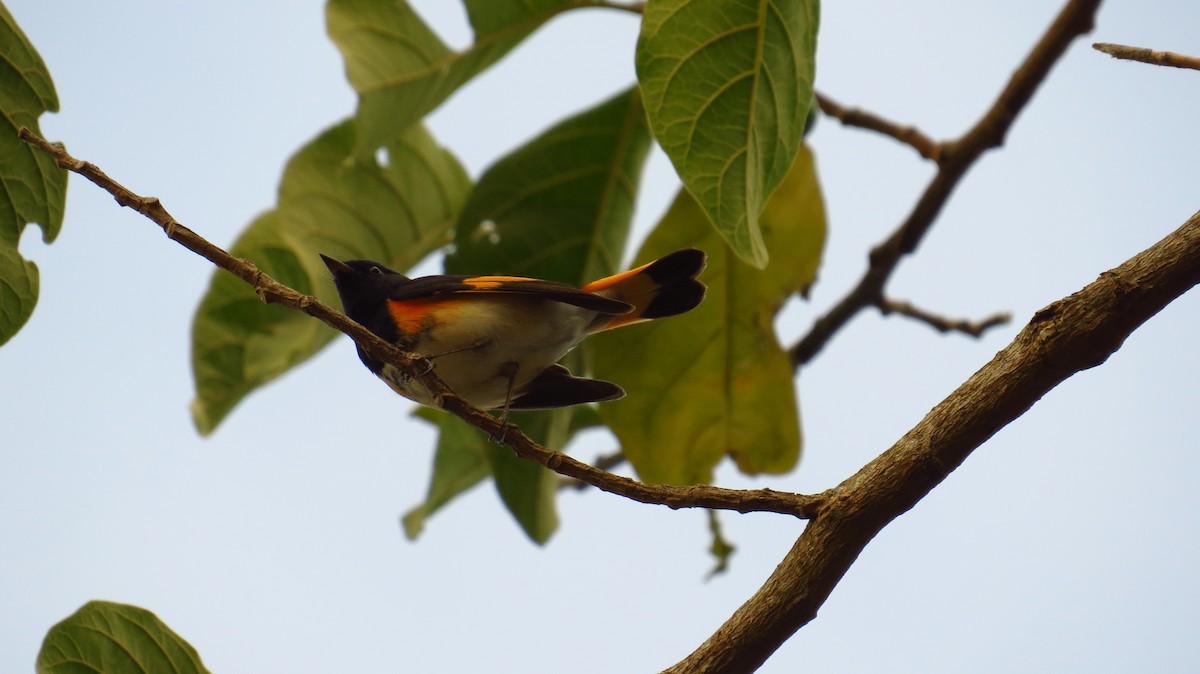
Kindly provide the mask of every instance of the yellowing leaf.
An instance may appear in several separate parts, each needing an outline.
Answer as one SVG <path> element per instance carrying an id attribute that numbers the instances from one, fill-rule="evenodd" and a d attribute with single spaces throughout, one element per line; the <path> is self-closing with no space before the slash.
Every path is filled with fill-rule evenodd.
<path id="1" fill-rule="evenodd" d="M 595 375 L 622 385 L 629 395 L 622 400 L 601 405 L 600 414 L 619 439 L 624 453 L 643 480 L 656 483 L 687 484 L 711 482 L 714 466 L 728 454 L 745 473 L 784 473 L 794 468 L 800 453 L 799 421 L 790 361 L 774 333 L 773 320 L 784 299 L 813 282 L 825 237 L 824 209 L 811 153 L 802 147 L 795 164 L 764 212 L 761 225 L 767 242 L 781 253 L 762 271 L 736 258 L 722 242 L 691 195 L 683 190 L 638 254 L 641 263 L 688 245 L 707 250 L 710 264 L 701 278 L 709 287 L 702 305 L 686 314 L 599 335 L 592 339 Z"/>
<path id="2" fill-rule="evenodd" d="M 794 161 L 812 99 L 819 0 L 648 0 L 637 50 L 636 64 L 652 130 L 676 168 L 685 185 L 739 257 L 761 269 L 769 257 L 758 223 L 763 207 Z"/>

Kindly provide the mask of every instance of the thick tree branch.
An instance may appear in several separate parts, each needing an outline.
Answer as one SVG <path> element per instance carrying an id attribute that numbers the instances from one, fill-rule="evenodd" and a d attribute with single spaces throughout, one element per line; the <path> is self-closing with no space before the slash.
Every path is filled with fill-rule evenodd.
<path id="1" fill-rule="evenodd" d="M 1135 329 L 1179 296 L 1200 282 L 1200 216 L 1198 212 L 1175 232 L 1077 292 L 1038 311 L 1017 337 L 884 453 L 828 493 L 826 502 L 764 585 L 695 652 L 667 672 L 697 674 L 753 672 L 787 639 L 810 620 L 869 541 L 888 523 L 914 506 L 985 441 L 1022 414 L 1054 387 L 1077 372 L 1102 364 Z"/>
<path id="2" fill-rule="evenodd" d="M 1200 58 L 1164 51 L 1107 43 L 1093 43 L 1093 48 L 1116 58 L 1126 60 L 1132 60 L 1150 64 L 1197 70 L 1200 70 Z"/>
<path id="3" fill-rule="evenodd" d="M 991 107 L 978 122 L 959 139 L 941 144 L 938 160 L 938 171 L 907 218 L 889 238 L 871 251 L 867 270 L 857 286 L 827 313 L 816 321 L 808 333 L 789 350 L 794 369 L 798 368 L 812 359 L 836 332 L 846 325 L 858 312 L 880 302 L 884 287 L 901 259 L 914 251 L 967 171 L 986 151 L 1000 146 L 1016 118 L 1057 61 L 1075 39 L 1091 31 L 1100 0 L 1071 0 L 1035 46 Z"/>
<path id="4" fill-rule="evenodd" d="M 815 96 L 821 110 L 824 114 L 839 120 L 844 125 L 874 131 L 890 137 L 913 148 L 922 157 L 937 162 L 941 157 L 942 145 L 913 126 L 903 126 L 868 111 L 856 108 L 848 108 L 818 92 Z"/>
<path id="5" fill-rule="evenodd" d="M 953 319 L 930 312 L 905 301 L 888 298 L 882 298 L 877 305 L 880 311 L 885 315 L 896 313 L 924 323 L 941 333 L 952 332 L 958 332 L 975 337 L 981 337 L 983 333 L 992 328 L 1007 324 L 1011 319 L 1011 314 L 1006 312 L 997 313 L 979 321 L 971 321 L 964 319 Z"/>
<path id="6" fill-rule="evenodd" d="M 157 198 L 139 196 L 118 183 L 93 164 L 75 159 L 60 146 L 49 143 L 26 128 L 20 128 L 21 139 L 49 154 L 59 166 L 83 176 L 111 194 L 119 204 L 137 211 L 163 228 L 169 238 L 251 285 L 263 300 L 301 311 L 348 335 L 372 357 L 388 362 L 425 385 L 442 407 L 511 447 L 520 457 L 535 461 L 560 474 L 594 486 L 599 489 L 644 503 L 664 505 L 671 508 L 702 508 L 754 512 L 772 512 L 806 518 L 814 513 L 823 498 L 766 489 L 740 490 L 701 485 L 683 487 L 646 484 L 596 468 L 539 445 L 518 430 L 471 406 L 451 391 L 436 375 L 422 356 L 407 353 L 384 341 L 359 324 L 314 297 L 302 294 L 278 282 L 260 270 L 250 261 L 233 256 L 175 220 Z"/>

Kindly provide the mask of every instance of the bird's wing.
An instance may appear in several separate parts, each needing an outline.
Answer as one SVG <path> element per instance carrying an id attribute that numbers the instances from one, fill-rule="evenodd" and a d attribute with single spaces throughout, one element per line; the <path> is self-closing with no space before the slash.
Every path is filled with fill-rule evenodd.
<path id="1" fill-rule="evenodd" d="M 630 312 L 635 308 L 631 304 L 583 290 L 569 284 L 522 277 L 502 276 L 477 276 L 436 275 L 418 278 L 398 284 L 388 296 L 394 302 L 447 299 L 451 294 L 458 299 L 466 299 L 472 296 L 522 295 L 568 304 L 604 314 L 620 315 Z"/>

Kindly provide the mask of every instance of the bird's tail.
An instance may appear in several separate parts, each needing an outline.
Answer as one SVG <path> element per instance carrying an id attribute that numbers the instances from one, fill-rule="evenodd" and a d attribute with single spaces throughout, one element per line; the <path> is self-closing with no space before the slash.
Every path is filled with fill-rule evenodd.
<path id="1" fill-rule="evenodd" d="M 706 266 L 706 254 L 699 249 L 687 248 L 676 251 L 654 261 L 631 270 L 583 285 L 583 290 L 626 302 L 634 306 L 634 310 L 628 313 L 607 317 L 593 328 L 594 332 L 684 313 L 696 307 L 702 300 L 706 291 L 705 285 L 696 278 Z"/>

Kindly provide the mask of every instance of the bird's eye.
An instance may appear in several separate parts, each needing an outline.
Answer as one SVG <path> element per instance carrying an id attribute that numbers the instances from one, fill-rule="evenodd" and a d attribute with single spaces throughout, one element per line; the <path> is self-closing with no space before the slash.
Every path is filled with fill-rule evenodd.
<path id="1" fill-rule="evenodd" d="M 372 274 L 383 275 L 384 273 L 381 267 L 377 266 L 371 266 L 368 271 Z"/>

